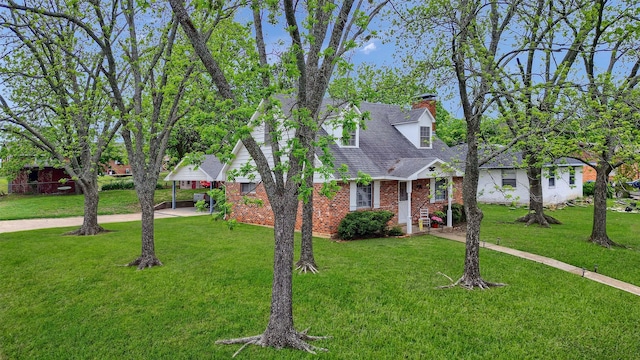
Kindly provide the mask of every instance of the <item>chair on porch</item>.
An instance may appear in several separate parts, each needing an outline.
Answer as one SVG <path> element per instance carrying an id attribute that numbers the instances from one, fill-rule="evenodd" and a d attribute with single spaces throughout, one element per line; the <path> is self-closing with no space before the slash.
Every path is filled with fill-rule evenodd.
<path id="1" fill-rule="evenodd" d="M 422 221 L 423 227 L 431 228 L 431 220 L 429 214 L 429 209 L 427 208 L 420 208 L 419 211 L 419 221 Z"/>

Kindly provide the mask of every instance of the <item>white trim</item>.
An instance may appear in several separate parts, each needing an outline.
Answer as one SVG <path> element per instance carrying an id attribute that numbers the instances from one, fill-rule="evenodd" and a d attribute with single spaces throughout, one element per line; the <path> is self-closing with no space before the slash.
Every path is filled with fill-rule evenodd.
<path id="1" fill-rule="evenodd" d="M 372 188 L 373 194 L 373 208 L 375 209 L 380 208 L 380 181 L 373 181 L 373 190 Z"/>
<path id="2" fill-rule="evenodd" d="M 423 149 L 432 149 L 433 147 L 433 131 L 431 126 L 419 126 L 418 147 L 418 148 Z M 428 146 L 423 146 L 422 143 L 422 128 L 424 128 L 428 129 L 429 133 L 429 142 Z"/>
<path id="3" fill-rule="evenodd" d="M 349 183 L 350 185 L 350 200 L 349 211 L 353 211 L 357 210 L 357 182 L 353 181 Z"/>
<path id="4" fill-rule="evenodd" d="M 425 176 L 420 174 L 425 174 L 429 167 L 432 167 L 439 164 L 444 165 L 450 166 L 448 163 L 438 158 L 437 158 L 431 162 L 406 178 L 408 180 L 416 180 L 422 178 L 430 177 L 439 175 L 442 176 L 450 176 L 461 177 L 465 174 L 459 170 L 451 167 L 456 171 L 452 174 L 448 172 L 446 173 L 430 174 L 430 173 Z"/>
<path id="5" fill-rule="evenodd" d="M 162 180 L 167 181 L 209 181 L 207 182 L 217 181 L 211 175 L 204 171 L 200 164 L 197 169 L 193 169 L 197 166 L 193 164 L 183 165 L 184 159 L 179 162 L 171 172 Z M 202 177 L 198 176 L 194 176 L 187 179 L 179 179 L 181 171 L 187 171 L 192 172 L 198 174 L 202 174 Z"/>
<path id="6" fill-rule="evenodd" d="M 435 186 L 436 180 L 435 178 L 429 178 L 430 182 L 429 187 L 430 191 L 429 202 L 431 203 L 435 203 L 435 190 L 436 184 Z"/>

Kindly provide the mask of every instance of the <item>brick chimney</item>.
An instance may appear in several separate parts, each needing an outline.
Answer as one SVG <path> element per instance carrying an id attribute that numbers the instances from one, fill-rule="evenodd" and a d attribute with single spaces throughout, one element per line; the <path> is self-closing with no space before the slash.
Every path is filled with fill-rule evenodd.
<path id="1" fill-rule="evenodd" d="M 436 94 L 431 94 L 426 93 L 421 95 L 416 96 L 416 100 L 412 106 L 412 109 L 416 109 L 425 108 L 429 110 L 434 118 L 436 118 Z M 436 126 L 435 121 L 432 125 L 432 131 L 435 132 L 435 128 Z"/>

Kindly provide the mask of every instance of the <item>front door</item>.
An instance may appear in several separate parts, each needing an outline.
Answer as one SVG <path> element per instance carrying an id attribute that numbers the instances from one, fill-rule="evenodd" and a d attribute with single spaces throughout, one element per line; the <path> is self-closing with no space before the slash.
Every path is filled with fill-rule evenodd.
<path id="1" fill-rule="evenodd" d="M 407 186 L 408 182 L 404 181 L 399 181 L 398 184 L 398 224 L 406 224 L 408 215 L 408 197 Z"/>

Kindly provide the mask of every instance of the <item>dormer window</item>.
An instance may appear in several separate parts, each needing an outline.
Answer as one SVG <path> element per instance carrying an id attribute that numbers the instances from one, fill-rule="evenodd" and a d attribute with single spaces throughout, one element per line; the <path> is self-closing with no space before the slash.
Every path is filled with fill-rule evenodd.
<path id="1" fill-rule="evenodd" d="M 420 129 L 420 137 L 419 141 L 421 149 L 422 148 L 430 148 L 431 146 L 431 128 L 427 126 L 421 126 Z"/>
<path id="2" fill-rule="evenodd" d="M 356 130 L 350 131 L 347 135 L 342 137 L 342 146 L 349 147 L 353 147 L 357 146 L 356 139 L 357 134 Z"/>

